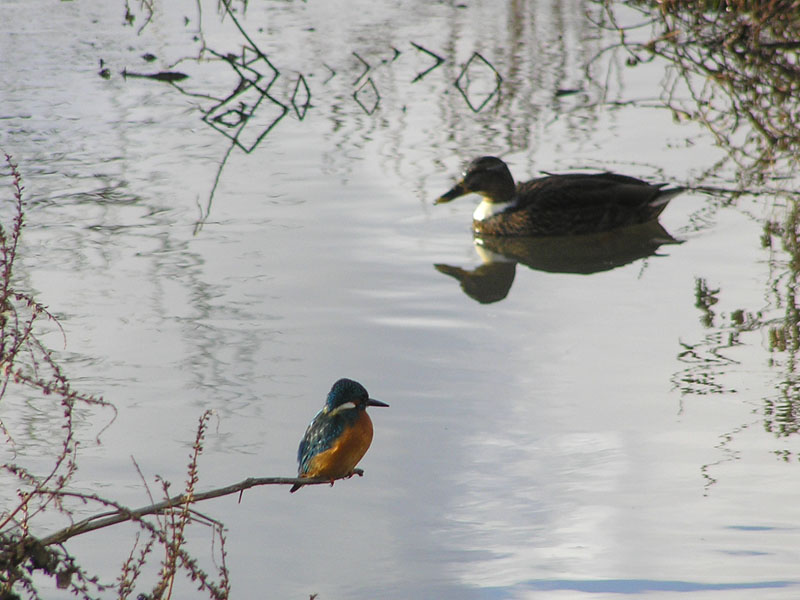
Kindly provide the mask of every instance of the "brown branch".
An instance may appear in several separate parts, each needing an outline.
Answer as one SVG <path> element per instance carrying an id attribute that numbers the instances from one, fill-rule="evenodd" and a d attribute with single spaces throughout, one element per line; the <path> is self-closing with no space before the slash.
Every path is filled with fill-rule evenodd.
<path id="1" fill-rule="evenodd" d="M 145 516 L 165 513 L 177 507 L 186 506 L 202 501 L 242 492 L 249 488 L 266 485 L 292 485 L 296 484 L 309 485 L 332 484 L 334 480 L 321 478 L 252 477 L 232 485 L 194 494 L 179 494 L 161 502 L 134 509 L 129 509 L 94 495 L 60 490 L 40 490 L 44 494 L 50 494 L 63 497 L 69 496 L 87 500 L 93 500 L 108 505 L 115 506 L 116 510 L 93 516 L 78 522 L 62 530 L 38 540 L 42 546 L 61 544 L 72 537 L 131 520 L 138 520 Z M 356 468 L 353 474 L 363 476 L 363 470 Z M 353 475 L 348 475 L 337 479 L 346 479 Z"/>

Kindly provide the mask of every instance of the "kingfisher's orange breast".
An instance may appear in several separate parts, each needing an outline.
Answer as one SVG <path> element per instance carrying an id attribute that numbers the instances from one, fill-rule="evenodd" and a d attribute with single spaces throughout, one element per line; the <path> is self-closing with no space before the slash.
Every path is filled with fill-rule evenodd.
<path id="1" fill-rule="evenodd" d="M 373 437 L 373 428 L 371 420 L 366 411 L 362 410 L 356 422 L 350 427 L 345 429 L 329 449 L 314 456 L 310 461 L 308 471 L 301 476 L 311 478 L 315 477 L 332 478 L 343 477 L 351 473 L 368 449 Z"/>

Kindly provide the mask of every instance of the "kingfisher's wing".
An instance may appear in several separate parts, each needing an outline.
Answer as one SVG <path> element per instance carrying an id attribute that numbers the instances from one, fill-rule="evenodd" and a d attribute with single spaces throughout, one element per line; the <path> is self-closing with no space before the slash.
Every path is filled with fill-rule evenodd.
<path id="1" fill-rule="evenodd" d="M 298 449 L 298 475 L 307 473 L 313 457 L 331 448 L 346 426 L 346 420 L 336 415 L 332 417 L 321 411 L 314 418 L 308 427 Z"/>

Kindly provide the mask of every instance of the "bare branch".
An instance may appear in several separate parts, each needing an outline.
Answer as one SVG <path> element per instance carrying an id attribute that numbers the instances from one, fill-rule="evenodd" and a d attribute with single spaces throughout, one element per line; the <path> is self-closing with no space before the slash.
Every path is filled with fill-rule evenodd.
<path id="1" fill-rule="evenodd" d="M 131 520 L 138 520 L 147 515 L 164 514 L 178 507 L 182 507 L 206 500 L 239 493 L 250 488 L 267 485 L 290 485 L 301 484 L 305 486 L 309 485 L 332 484 L 332 479 L 316 478 L 252 477 L 231 485 L 195 494 L 179 494 L 161 502 L 134 509 L 129 509 L 95 495 L 59 490 L 42 490 L 42 494 L 51 494 L 63 497 L 75 497 L 85 500 L 93 500 L 104 505 L 115 506 L 116 510 L 87 518 L 49 536 L 39 539 L 40 543 L 45 546 L 62 543 L 72 537 Z M 362 476 L 364 471 L 356 468 L 352 474 Z M 335 480 L 351 478 L 351 474 Z"/>

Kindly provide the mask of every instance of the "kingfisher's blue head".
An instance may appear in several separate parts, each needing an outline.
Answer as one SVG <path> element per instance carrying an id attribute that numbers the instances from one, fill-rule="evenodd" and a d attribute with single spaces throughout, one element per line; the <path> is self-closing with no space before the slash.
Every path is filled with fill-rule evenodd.
<path id="1" fill-rule="evenodd" d="M 350 379 L 342 378 L 334 383 L 327 397 L 325 408 L 325 412 L 340 412 L 335 409 L 351 408 L 366 409 L 367 406 L 373 406 L 388 407 L 389 405 L 383 402 L 370 398 L 366 389 L 359 383 Z"/>

